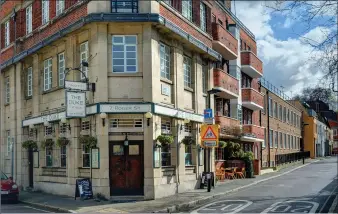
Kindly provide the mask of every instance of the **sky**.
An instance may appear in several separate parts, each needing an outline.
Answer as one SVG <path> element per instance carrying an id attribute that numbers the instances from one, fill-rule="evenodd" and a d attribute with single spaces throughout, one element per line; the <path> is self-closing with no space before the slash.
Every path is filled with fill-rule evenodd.
<path id="1" fill-rule="evenodd" d="M 297 13 L 293 16 L 288 16 L 280 14 L 273 14 L 266 6 L 267 2 L 251 1 L 232 1 L 232 12 L 255 34 L 257 44 L 258 56 L 263 62 L 263 77 L 275 86 L 283 90 L 285 94 L 291 97 L 301 92 L 303 87 L 311 86 L 313 87 L 323 83 L 319 81 L 323 76 L 324 72 L 317 65 L 316 61 L 309 59 L 314 55 L 313 48 L 303 40 L 304 37 L 321 42 L 324 34 L 333 30 L 317 26 L 324 20 L 315 20 L 314 24 L 310 28 L 300 21 L 297 21 Z"/>

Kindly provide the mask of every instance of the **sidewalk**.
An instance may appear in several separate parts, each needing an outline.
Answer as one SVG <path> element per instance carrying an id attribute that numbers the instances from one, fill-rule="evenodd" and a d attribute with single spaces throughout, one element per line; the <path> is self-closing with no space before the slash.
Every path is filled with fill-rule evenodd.
<path id="1" fill-rule="evenodd" d="M 190 207 L 194 207 L 198 204 L 206 202 L 210 200 L 239 190 L 256 184 L 282 175 L 317 161 L 317 160 L 307 159 L 304 166 L 301 162 L 297 162 L 288 167 L 285 167 L 271 173 L 266 174 L 250 179 L 245 179 L 231 180 L 217 183 L 215 188 L 209 192 L 205 189 L 198 189 L 168 197 L 154 200 L 123 203 L 116 203 L 108 201 L 104 201 L 98 202 L 94 200 L 89 200 L 81 201 L 80 199 L 74 200 L 74 197 L 60 196 L 37 192 L 20 192 L 20 201 L 31 205 L 43 208 L 48 208 L 53 210 L 56 212 L 71 212 L 75 213 L 92 212 L 102 212 L 125 213 L 138 213 L 161 212 L 176 212 L 184 210 Z"/>

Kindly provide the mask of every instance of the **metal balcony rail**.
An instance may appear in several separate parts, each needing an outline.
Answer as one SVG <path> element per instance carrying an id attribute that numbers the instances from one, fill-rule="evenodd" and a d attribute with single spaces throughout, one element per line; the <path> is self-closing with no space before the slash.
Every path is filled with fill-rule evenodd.
<path id="1" fill-rule="evenodd" d="M 305 151 L 303 152 L 299 152 L 284 154 L 279 154 L 275 155 L 275 162 L 276 166 L 287 163 L 289 163 L 297 161 L 302 160 L 303 156 L 305 157 L 303 158 L 309 158 L 310 156 L 310 151 Z"/>

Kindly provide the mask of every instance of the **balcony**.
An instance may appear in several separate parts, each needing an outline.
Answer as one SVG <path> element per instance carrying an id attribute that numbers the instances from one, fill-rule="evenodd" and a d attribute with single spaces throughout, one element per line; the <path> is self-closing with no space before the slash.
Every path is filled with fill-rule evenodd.
<path id="1" fill-rule="evenodd" d="M 218 113 L 216 111 L 215 120 L 215 124 L 219 124 L 221 128 L 221 130 L 220 134 L 224 136 L 224 135 L 231 136 L 238 136 L 240 133 L 240 121 L 234 118 L 229 117 L 216 114 Z"/>
<path id="2" fill-rule="evenodd" d="M 255 54 L 250 51 L 241 51 L 241 70 L 245 73 L 253 78 L 259 78 L 263 76 L 263 68 L 262 62 Z"/>
<path id="3" fill-rule="evenodd" d="M 213 43 L 212 45 L 214 50 L 215 50 L 219 53 L 227 60 L 233 60 L 237 58 L 238 56 L 238 42 L 236 38 L 227 30 L 217 23 L 212 23 L 212 29 Z"/>
<path id="4" fill-rule="evenodd" d="M 223 92 L 218 93 L 217 95 L 224 98 L 229 99 L 237 99 L 239 95 L 239 81 L 234 77 L 220 69 L 216 68 L 214 68 L 213 73 L 214 84 L 214 88 L 217 89 L 221 90 Z"/>
<path id="5" fill-rule="evenodd" d="M 262 94 L 259 92 L 251 88 L 242 88 L 242 106 L 243 106 L 254 111 L 257 110 L 263 110 L 264 103 L 263 99 L 264 99 Z"/>
<path id="6" fill-rule="evenodd" d="M 264 129 L 263 127 L 251 124 L 243 124 L 242 127 L 242 131 L 244 135 L 244 138 L 248 138 L 249 141 L 249 138 L 255 138 L 259 139 L 264 140 Z"/>

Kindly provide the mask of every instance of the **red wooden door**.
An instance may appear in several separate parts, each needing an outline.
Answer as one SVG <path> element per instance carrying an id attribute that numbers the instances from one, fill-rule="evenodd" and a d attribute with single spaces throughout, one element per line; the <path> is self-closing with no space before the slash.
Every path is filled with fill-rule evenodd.
<path id="1" fill-rule="evenodd" d="M 122 142 L 115 142 L 111 143 L 110 148 L 110 183 L 111 195 L 143 195 L 143 182 L 144 178 L 143 174 L 143 142 L 135 141 L 129 141 L 129 145 L 125 146 Z"/>

